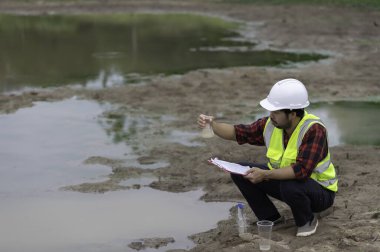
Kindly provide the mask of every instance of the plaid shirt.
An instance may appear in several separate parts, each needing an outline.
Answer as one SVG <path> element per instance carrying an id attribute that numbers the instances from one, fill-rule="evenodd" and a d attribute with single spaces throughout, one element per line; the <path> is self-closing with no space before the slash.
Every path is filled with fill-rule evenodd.
<path id="1" fill-rule="evenodd" d="M 327 156 L 328 150 L 326 129 L 319 124 L 313 124 L 308 130 L 304 136 L 297 155 L 296 163 L 292 165 L 295 175 L 297 179 L 304 179 L 309 178 L 315 166 Z M 263 133 L 268 117 L 264 117 L 249 125 L 234 125 L 237 143 L 242 144 L 248 143 L 252 145 L 265 146 Z M 286 148 L 290 137 L 286 134 L 284 134 L 284 147 Z"/>

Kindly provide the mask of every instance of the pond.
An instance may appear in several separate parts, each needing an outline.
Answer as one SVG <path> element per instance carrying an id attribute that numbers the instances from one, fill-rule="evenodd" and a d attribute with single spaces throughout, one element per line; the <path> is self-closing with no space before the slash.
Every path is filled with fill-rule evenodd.
<path id="1" fill-rule="evenodd" d="M 99 88 L 138 82 L 157 74 L 176 74 L 202 68 L 221 68 L 235 66 L 278 66 L 293 62 L 301 62 L 314 61 L 326 58 L 326 56 L 312 53 L 294 53 L 256 49 L 254 41 L 244 36 L 241 31 L 244 27 L 242 23 L 227 21 L 220 18 L 189 14 L 155 14 L 69 15 L 16 16 L 2 14 L 0 18 L 0 92 L 20 89 L 26 87 L 45 87 L 65 85 L 77 85 L 92 88 Z"/>

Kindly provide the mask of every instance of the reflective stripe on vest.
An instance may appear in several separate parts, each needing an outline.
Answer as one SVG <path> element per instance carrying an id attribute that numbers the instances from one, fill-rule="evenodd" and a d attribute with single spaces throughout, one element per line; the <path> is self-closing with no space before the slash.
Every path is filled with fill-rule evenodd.
<path id="1" fill-rule="evenodd" d="M 273 133 L 273 131 L 275 127 L 271 122 L 270 124 L 270 118 L 268 118 L 268 119 L 265 126 L 264 131 L 264 135 L 263 133 L 264 139 L 264 141 L 267 149 L 269 149 L 270 140 Z"/>
<path id="2" fill-rule="evenodd" d="M 323 181 L 318 181 L 317 179 L 317 182 L 326 188 L 328 188 L 330 186 L 335 184 L 338 180 L 339 179 L 335 177 L 335 178 L 329 180 Z"/>
<path id="3" fill-rule="evenodd" d="M 324 126 L 320 119 L 314 115 L 308 114 L 305 110 L 305 115 L 303 119 L 299 122 L 302 124 L 297 126 L 293 133 L 298 132 L 297 141 L 295 144 L 295 138 L 290 145 L 290 138 L 288 145 L 286 149 L 282 145 L 282 150 L 277 150 L 276 154 L 281 155 L 280 160 L 274 159 L 270 159 L 268 155 L 270 147 L 271 139 L 275 130 L 276 130 L 275 126 L 271 123 L 269 117 L 265 126 L 263 134 L 265 144 L 267 148 L 267 156 L 269 159 L 268 165 L 270 169 L 286 167 L 287 165 L 286 163 L 291 161 L 295 163 L 296 157 L 292 157 L 297 153 L 301 144 L 304 136 L 307 131 L 313 124 L 318 123 Z M 311 178 L 315 180 L 320 184 L 328 189 L 333 191 L 337 191 L 337 185 L 338 179 L 336 175 L 335 169 L 330 159 L 330 155 L 329 150 L 327 156 L 321 161 L 320 161 L 311 174 Z M 270 153 L 279 148 L 279 142 L 273 146 Z M 283 160 L 284 154 L 287 150 L 287 158 Z M 277 140 L 273 139 L 275 141 L 284 141 L 281 139 Z M 289 148 L 296 148 L 296 150 L 288 149 Z M 280 136 L 283 137 L 283 130 Z M 277 137 L 279 137 L 278 130 L 277 133 Z M 280 152 L 277 151 L 282 151 L 282 155 Z M 274 150 L 274 146 L 277 146 Z"/>

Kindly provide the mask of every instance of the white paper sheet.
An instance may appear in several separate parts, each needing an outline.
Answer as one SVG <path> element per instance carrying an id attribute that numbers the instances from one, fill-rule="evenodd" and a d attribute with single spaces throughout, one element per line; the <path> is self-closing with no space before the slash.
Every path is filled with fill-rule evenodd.
<path id="1" fill-rule="evenodd" d="M 239 164 L 233 163 L 226 161 L 220 160 L 217 158 L 212 158 L 208 161 L 211 163 L 217 166 L 222 169 L 232 173 L 238 174 L 245 175 L 246 173 L 250 168 L 249 166 L 243 166 Z"/>

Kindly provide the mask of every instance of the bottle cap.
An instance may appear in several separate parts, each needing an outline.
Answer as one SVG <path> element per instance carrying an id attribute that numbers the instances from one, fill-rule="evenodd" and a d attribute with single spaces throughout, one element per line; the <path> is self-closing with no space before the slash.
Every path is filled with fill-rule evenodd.
<path id="1" fill-rule="evenodd" d="M 244 208 L 244 204 L 243 203 L 239 203 L 237 204 L 238 208 L 243 209 Z"/>

